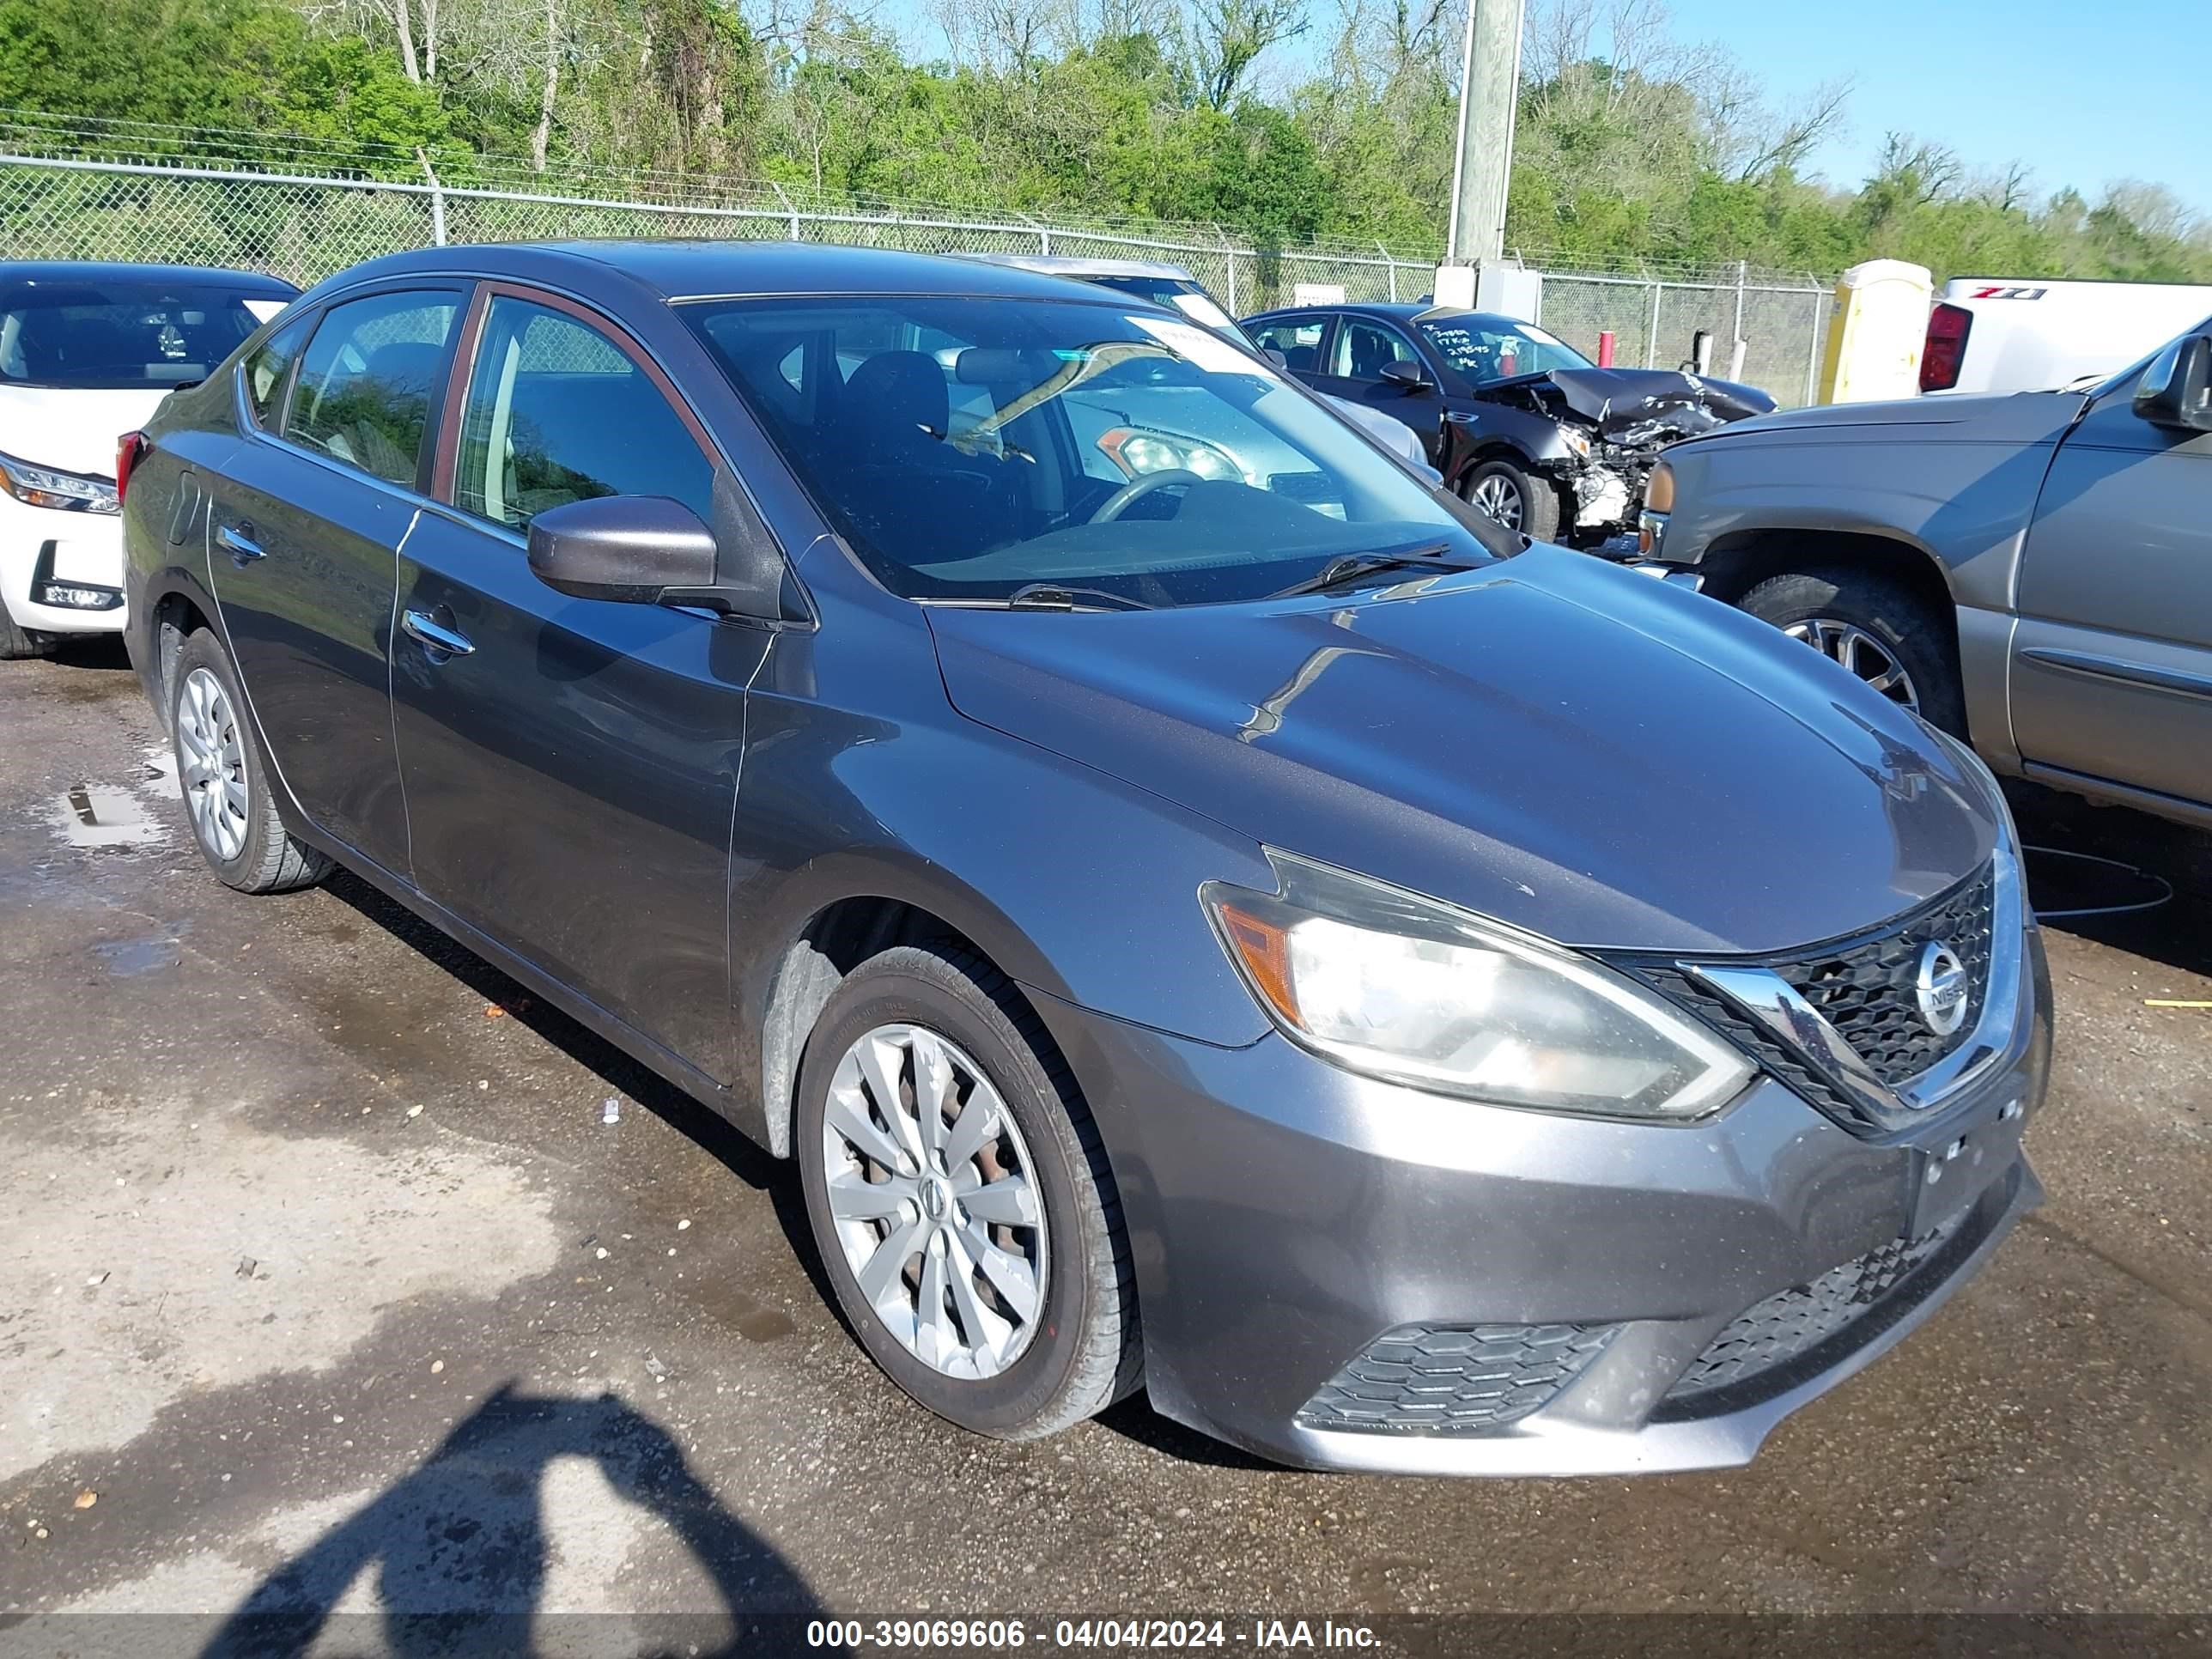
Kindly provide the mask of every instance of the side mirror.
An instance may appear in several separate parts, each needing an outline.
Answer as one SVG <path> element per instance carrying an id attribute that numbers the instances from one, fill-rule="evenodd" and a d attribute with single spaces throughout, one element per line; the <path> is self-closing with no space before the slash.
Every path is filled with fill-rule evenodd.
<path id="1" fill-rule="evenodd" d="M 2167 345 L 2142 372 L 2133 397 L 2132 408 L 2136 416 L 2158 427 L 2191 431 L 2212 431 L 2212 335 L 2185 336 Z"/>
<path id="2" fill-rule="evenodd" d="M 1426 389 L 1431 383 L 1430 376 L 1421 365 L 1413 361 L 1401 359 L 1393 361 L 1382 366 L 1380 371 L 1381 380 L 1409 390 Z"/>
<path id="3" fill-rule="evenodd" d="M 712 532 L 690 509 L 667 497 L 618 495 L 584 499 L 547 509 L 531 520 L 526 555 L 532 573 L 550 587 L 574 597 L 615 602 L 658 604 L 675 590 L 711 589 L 717 577 L 717 544 Z"/>
<path id="4" fill-rule="evenodd" d="M 1287 353 L 1279 349 L 1269 347 L 1264 349 L 1264 355 L 1278 368 L 1287 369 L 1289 366 Z"/>

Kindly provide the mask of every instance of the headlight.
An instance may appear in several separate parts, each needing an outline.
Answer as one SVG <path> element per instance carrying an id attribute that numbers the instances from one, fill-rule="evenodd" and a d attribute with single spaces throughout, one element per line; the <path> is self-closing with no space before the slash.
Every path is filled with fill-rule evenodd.
<path id="1" fill-rule="evenodd" d="M 19 501 L 33 507 L 112 514 L 120 510 L 115 487 L 105 480 L 40 467 L 9 456 L 0 455 L 0 490 Z"/>
<path id="2" fill-rule="evenodd" d="M 1591 453 L 1592 447 L 1590 439 L 1587 434 L 1577 428 L 1562 426 L 1559 428 L 1559 434 L 1564 446 L 1578 459 L 1587 460 Z"/>
<path id="3" fill-rule="evenodd" d="M 1751 1063 L 1726 1043 L 1593 960 L 1547 941 L 1393 887 L 1269 848 L 1280 890 L 1274 895 L 1209 882 L 1200 895 L 1228 953 L 1253 994 L 1287 1036 L 1350 1070 L 1437 1091 L 1507 1105 L 1610 1117 L 1680 1121 L 1705 1116 L 1729 1103 L 1754 1074 Z"/>
<path id="4" fill-rule="evenodd" d="M 1100 435 L 1096 444 L 1130 478 L 1164 471 L 1187 470 L 1209 480 L 1245 483 L 1244 471 L 1221 449 L 1202 440 L 1118 426 Z"/>

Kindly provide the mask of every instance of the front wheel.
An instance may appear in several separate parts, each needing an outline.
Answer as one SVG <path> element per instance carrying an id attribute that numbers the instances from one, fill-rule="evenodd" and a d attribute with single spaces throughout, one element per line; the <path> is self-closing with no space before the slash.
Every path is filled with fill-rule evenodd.
<path id="1" fill-rule="evenodd" d="M 1133 1274 L 1113 1182 L 1087 1109 L 1042 1027 L 1002 975 L 963 950 L 897 947 L 860 964 L 834 994 L 809 1037 L 801 1073 L 795 1137 L 810 1225 L 841 1306 L 870 1356 L 909 1395 L 939 1415 L 978 1433 L 1012 1440 L 1042 1437 L 1088 1418 L 1137 1385 L 1139 1353 Z"/>
<path id="2" fill-rule="evenodd" d="M 1966 737 L 1966 725 L 1955 643 L 1943 620 L 1907 587 L 1881 575 L 1845 566 L 1777 574 L 1756 584 L 1737 601 L 1739 607 L 1823 653 L 1869 685 L 1955 736 Z"/>
<path id="3" fill-rule="evenodd" d="M 1522 532 L 1536 541 L 1552 542 L 1557 538 L 1561 514 L 1559 495 L 1547 481 L 1533 477 L 1512 461 L 1498 459 L 1484 462 L 1468 475 L 1462 489 L 1466 501 L 1510 531 Z"/>
<path id="4" fill-rule="evenodd" d="M 4 602 L 0 602 L 0 660 L 22 659 L 51 655 L 58 641 L 54 635 L 26 629 L 18 625 L 5 607 Z"/>

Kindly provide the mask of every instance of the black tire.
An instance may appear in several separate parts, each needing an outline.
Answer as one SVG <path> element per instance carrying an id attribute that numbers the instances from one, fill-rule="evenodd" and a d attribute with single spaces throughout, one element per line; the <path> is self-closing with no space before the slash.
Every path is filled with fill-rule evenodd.
<path id="1" fill-rule="evenodd" d="M 1484 462 L 1469 471 L 1462 483 L 1462 495 L 1480 510 L 1476 495 L 1486 479 L 1500 481 L 1516 494 L 1520 502 L 1521 523 L 1507 526 L 1540 542 L 1554 542 L 1558 538 L 1561 516 L 1561 501 L 1558 491 L 1546 479 L 1534 477 L 1511 460 L 1495 459 Z"/>
<path id="2" fill-rule="evenodd" d="M 7 611 L 3 603 L 0 603 L 0 660 L 16 660 L 52 655 L 57 643 L 56 635 L 21 629 Z"/>
<path id="3" fill-rule="evenodd" d="M 1072 1076 L 1041 1023 L 998 970 L 963 948 L 899 946 L 866 961 L 844 980 L 817 1020 L 802 1060 L 794 1130 L 806 1209 L 823 1265 L 846 1318 L 872 1358 L 906 1392 L 937 1414 L 975 1432 L 1010 1441 L 1045 1437 L 1091 1417 L 1141 1383 L 1141 1353 L 1132 1266 L 1117 1194 L 1097 1133 Z M 1032 1184 L 1041 1195 L 1048 1249 L 1042 1292 L 1026 1347 L 996 1376 L 957 1378 L 927 1365 L 888 1328 L 860 1288 L 830 1212 L 823 1131 L 827 1097 L 838 1062 L 867 1033 L 890 1024 L 918 1025 L 960 1048 L 998 1092 L 1028 1149 Z"/>
<path id="4" fill-rule="evenodd" d="M 1825 620 L 1844 623 L 1872 636 L 1908 677 L 1922 716 L 1949 733 L 1965 739 L 1967 731 L 1955 635 L 1950 623 L 1907 586 L 1881 574 L 1838 564 L 1778 574 L 1758 582 L 1737 600 L 1739 607 L 1780 629 Z"/>
<path id="5" fill-rule="evenodd" d="M 182 796 L 189 792 L 181 706 L 188 683 L 196 669 L 212 674 L 221 685 L 230 709 L 246 784 L 242 844 L 228 859 L 205 837 L 187 799 L 185 816 L 196 845 L 219 880 L 242 893 L 267 894 L 293 890 L 319 883 L 333 867 L 326 855 L 289 835 L 277 813 L 264 762 L 258 748 L 234 670 L 214 633 L 204 629 L 188 636 L 177 655 L 169 687 L 171 732 Z"/>

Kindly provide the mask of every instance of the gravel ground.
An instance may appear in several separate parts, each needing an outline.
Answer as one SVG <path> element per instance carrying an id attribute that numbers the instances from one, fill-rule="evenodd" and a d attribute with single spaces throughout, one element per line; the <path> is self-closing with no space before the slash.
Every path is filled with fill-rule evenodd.
<path id="1" fill-rule="evenodd" d="M 2146 998 L 2212 999 L 2212 841 L 2121 811 L 2023 799 L 2028 840 L 2138 864 L 2177 888 L 2157 911 L 2051 924 L 2061 1036 L 2053 1097 L 2032 1139 L 2051 1201 L 1919 1334 L 1784 1427 L 1747 1471 L 1636 1480 L 1466 1483 L 1310 1475 L 1264 1466 L 1167 1425 L 1137 1400 L 1058 1440 L 1010 1448 L 963 1436 L 911 1407 L 866 1362 L 828 1310 L 787 1172 L 711 1116 L 349 878 L 290 898 L 248 899 L 216 885 L 191 849 L 152 720 L 118 654 L 84 649 L 59 662 L 0 664 L 0 1614 L 336 1610 L 859 1614 L 1581 1613 L 2203 1612 L 2212 1590 L 2212 1011 L 2147 1007 Z M 2128 879 L 2039 856 L 2032 874 L 2045 907 L 2112 900 Z"/>

